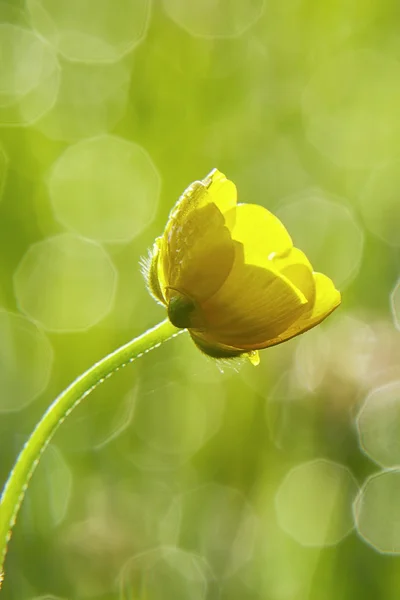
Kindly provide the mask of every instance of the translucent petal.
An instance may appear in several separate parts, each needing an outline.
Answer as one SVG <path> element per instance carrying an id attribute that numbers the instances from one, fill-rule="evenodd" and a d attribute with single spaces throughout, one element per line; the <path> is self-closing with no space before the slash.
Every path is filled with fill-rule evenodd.
<path id="1" fill-rule="evenodd" d="M 263 346 L 269 339 L 274 338 L 284 331 L 300 317 L 307 308 L 307 301 L 303 294 L 285 277 L 272 269 L 267 269 L 244 263 L 243 248 L 241 244 L 236 243 L 235 248 L 236 253 L 234 266 L 229 276 L 219 291 L 206 302 L 201 305 L 206 329 L 205 339 L 245 350 L 252 350 Z"/>
<path id="2" fill-rule="evenodd" d="M 185 235 L 185 224 L 189 215 L 192 211 L 207 205 L 208 194 L 204 185 L 199 181 L 195 181 L 185 190 L 174 207 L 171 212 L 163 235 L 160 244 L 160 258 L 159 262 L 162 272 L 164 281 L 169 284 L 171 272 L 174 270 L 174 264 L 177 259 L 176 248 L 181 245 L 181 237 Z"/>
<path id="3" fill-rule="evenodd" d="M 316 292 L 312 266 L 305 254 L 300 250 L 296 248 L 293 248 L 288 255 L 284 257 L 276 257 L 272 258 L 273 266 L 292 282 L 304 295 L 307 299 L 309 303 L 314 304 Z"/>
<path id="4" fill-rule="evenodd" d="M 217 268 L 220 268 L 221 278 L 226 277 L 227 251 L 225 247 L 229 232 L 223 229 L 224 223 L 233 226 L 235 219 L 235 210 L 237 198 L 236 186 L 215 168 L 204 180 L 192 183 L 184 192 L 171 212 L 160 246 L 160 258 L 159 263 L 163 278 L 168 285 L 176 287 L 183 251 L 195 244 L 199 247 L 206 242 L 206 237 L 210 246 L 209 258 L 214 265 L 214 273 L 211 277 L 210 287 L 212 292 L 216 291 L 215 280 L 221 280 L 217 274 Z M 214 209 L 210 208 L 207 212 L 192 214 L 196 211 L 214 205 Z M 195 256 L 193 251 L 185 260 L 197 260 L 199 256 Z M 202 237 L 199 241 L 189 239 L 193 234 Z M 213 220 L 208 221 L 203 217 L 208 214 L 213 214 Z M 213 236 L 222 235 L 221 240 L 209 240 Z M 211 257 L 212 252 L 222 253 L 220 257 Z M 200 297 L 204 297 L 208 292 L 200 293 Z M 231 248 L 232 262 L 233 258 L 232 243 Z M 203 268 L 199 272 L 204 276 Z M 221 215 L 226 213 L 221 221 Z M 196 267 L 192 272 L 196 274 Z M 222 252 L 221 247 L 225 248 Z"/>
<path id="5" fill-rule="evenodd" d="M 232 229 L 232 238 L 244 245 L 245 262 L 252 265 L 269 268 L 270 264 L 270 259 L 276 256 L 284 256 L 288 254 L 293 246 L 291 238 L 282 223 L 275 216 L 262 206 L 247 204 L 238 204 L 236 211 L 236 218 L 234 226 Z"/>
<path id="6" fill-rule="evenodd" d="M 291 326 L 282 334 L 271 340 L 264 347 L 272 346 L 280 343 L 298 335 L 314 327 L 322 321 L 340 305 L 341 299 L 340 292 L 335 288 L 333 283 L 330 278 L 321 273 L 313 272 L 316 289 L 316 296 L 314 305 L 312 310 L 303 315 Z"/>
<path id="7" fill-rule="evenodd" d="M 162 269 L 160 269 L 160 246 L 161 238 L 156 238 L 149 260 L 143 262 L 143 270 L 148 286 L 150 292 L 155 299 L 165 304 L 165 283 Z"/>
<path id="8" fill-rule="evenodd" d="M 213 169 L 202 182 L 207 188 L 209 201 L 214 202 L 223 214 L 236 207 L 237 199 L 237 192 L 235 184 L 226 178 L 225 175 L 216 169 Z"/>
<path id="9" fill-rule="evenodd" d="M 162 295 L 161 301 L 165 303 L 167 282 L 166 280 L 163 261 L 163 255 L 162 251 L 163 247 L 163 237 L 158 237 L 160 238 L 156 238 L 157 252 L 157 271 L 156 275 L 158 278 L 158 282 Z"/>
<path id="10" fill-rule="evenodd" d="M 185 190 L 172 210 L 169 217 L 164 236 L 169 243 L 174 235 L 175 231 L 183 226 L 188 216 L 191 212 L 204 206 L 208 203 L 209 197 L 208 192 L 204 184 L 199 181 L 195 181 Z"/>
<path id="11" fill-rule="evenodd" d="M 169 271 L 166 279 L 169 287 L 186 295 L 198 302 L 204 301 L 217 292 L 228 276 L 234 261 L 234 247 L 229 230 L 225 225 L 224 217 L 215 204 L 210 204 L 190 212 L 180 227 L 176 229 L 171 237 L 168 248 L 169 252 Z"/>
<path id="12" fill-rule="evenodd" d="M 182 225 L 190 212 L 203 207 L 208 204 L 214 203 L 222 214 L 236 207 L 237 197 L 236 186 L 219 171 L 214 169 L 201 181 L 196 181 L 189 185 L 180 197 L 170 214 L 166 229 L 166 234 L 171 233 L 174 228 Z"/>

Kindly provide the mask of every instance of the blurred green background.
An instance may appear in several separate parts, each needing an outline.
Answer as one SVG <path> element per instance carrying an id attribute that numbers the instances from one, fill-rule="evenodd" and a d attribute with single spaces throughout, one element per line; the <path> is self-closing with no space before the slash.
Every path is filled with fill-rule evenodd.
<path id="1" fill-rule="evenodd" d="M 217 167 L 237 184 L 240 201 L 262 204 L 278 214 L 316 269 L 330 275 L 344 296 L 342 306 L 320 327 L 281 346 L 261 352 L 261 366 L 221 367 L 198 352 L 185 333 L 108 379 L 66 420 L 47 450 L 31 482 L 8 553 L 3 600 L 274 600 L 399 599 L 400 591 L 400 428 L 400 295 L 399 270 L 400 224 L 400 13 L 397 0 L 329 0 L 320 3 L 304 0 L 12 0 L 0 3 L 0 359 L 0 485 L 4 482 L 21 446 L 52 399 L 83 370 L 110 351 L 164 318 L 164 311 L 148 296 L 138 263 L 161 232 L 171 208 L 187 185 Z"/>

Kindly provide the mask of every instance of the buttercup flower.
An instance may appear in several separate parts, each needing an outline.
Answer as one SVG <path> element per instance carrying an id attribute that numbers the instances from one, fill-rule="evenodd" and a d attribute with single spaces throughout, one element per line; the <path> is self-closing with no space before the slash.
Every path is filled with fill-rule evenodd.
<path id="1" fill-rule="evenodd" d="M 205 179 L 192 183 L 185 191 L 171 212 L 164 234 L 156 239 L 147 270 L 148 285 L 153 296 L 167 308 L 170 321 L 177 327 L 187 328 L 194 342 L 204 353 L 217 358 L 228 358 L 247 354 L 254 364 L 258 362 L 257 350 L 278 344 L 304 332 L 321 322 L 340 304 L 341 296 L 331 280 L 323 274 L 315 272 L 304 253 L 293 246 L 292 240 L 282 223 L 264 207 L 251 204 L 237 204 L 236 186 L 215 168 Z"/>

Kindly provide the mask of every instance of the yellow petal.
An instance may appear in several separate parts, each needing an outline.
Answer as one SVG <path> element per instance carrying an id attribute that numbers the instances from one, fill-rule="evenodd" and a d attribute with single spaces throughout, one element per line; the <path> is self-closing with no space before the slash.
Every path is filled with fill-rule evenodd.
<path id="1" fill-rule="evenodd" d="M 237 198 L 237 193 L 235 184 L 229 180 L 218 169 L 214 169 L 201 181 L 196 181 L 190 184 L 185 190 L 172 210 L 166 228 L 166 234 L 170 233 L 175 227 L 179 227 L 185 220 L 191 211 L 201 208 L 210 203 L 214 203 L 223 214 L 229 211 L 236 206 Z"/>
<path id="2" fill-rule="evenodd" d="M 235 262 L 227 279 L 219 291 L 206 302 L 201 305 L 205 323 L 206 339 L 242 349 L 252 350 L 262 346 L 268 340 L 275 337 L 284 331 L 302 315 L 307 308 L 307 301 L 303 294 L 284 276 L 275 270 L 244 264 L 243 248 L 241 244 L 235 243 L 235 249 L 236 253 Z"/>
<path id="3" fill-rule="evenodd" d="M 167 286 L 177 287 L 187 294 L 193 291 L 193 279 L 199 283 L 198 293 L 193 297 L 203 299 L 216 291 L 229 272 L 233 259 L 233 248 L 229 232 L 224 226 L 227 219 L 233 225 L 235 208 L 237 199 L 236 186 L 219 171 L 215 169 L 203 180 L 192 183 L 183 193 L 170 215 L 160 246 L 160 260 L 161 277 Z M 209 262 L 209 269 L 205 270 L 205 262 Z M 223 214 L 226 210 L 226 220 Z"/>
<path id="4" fill-rule="evenodd" d="M 190 212 L 184 221 L 171 233 L 168 246 L 168 272 L 164 274 L 167 288 L 179 291 L 197 302 L 205 301 L 211 296 L 216 293 L 228 276 L 234 262 L 234 247 L 230 233 L 225 224 L 224 217 L 215 204 L 212 203 Z"/>
<path id="5" fill-rule="evenodd" d="M 312 306 L 315 300 L 315 294 L 316 292 L 312 266 L 305 254 L 300 250 L 296 248 L 293 248 L 288 255 L 284 257 L 273 257 L 272 262 L 273 266 L 290 280 L 304 295 Z"/>
<path id="6" fill-rule="evenodd" d="M 335 287 L 330 278 L 321 273 L 313 272 L 316 289 L 316 296 L 314 306 L 312 310 L 306 313 L 301 317 L 282 334 L 271 340 L 264 347 L 273 346 L 305 332 L 320 323 L 340 305 L 341 299 L 340 293 Z"/>
<path id="7" fill-rule="evenodd" d="M 199 181 L 195 181 L 185 190 L 172 210 L 159 246 L 160 253 L 159 262 L 163 280 L 168 284 L 173 263 L 177 260 L 176 253 L 176 245 L 179 244 L 179 238 L 186 220 L 191 212 L 203 206 L 207 203 L 207 191 L 204 185 Z"/>
<path id="8" fill-rule="evenodd" d="M 155 299 L 165 304 L 165 298 L 164 294 L 165 290 L 165 282 L 163 273 L 163 269 L 160 268 L 160 250 L 161 238 L 156 238 L 151 254 L 149 259 L 144 260 L 142 264 L 143 268 L 143 272 L 147 281 L 149 291 Z"/>
<path id="9" fill-rule="evenodd" d="M 206 186 L 200 181 L 195 181 L 187 187 L 171 211 L 166 228 L 166 233 L 183 222 L 189 213 L 194 210 L 206 205 L 208 201 L 208 194 Z"/>
<path id="10" fill-rule="evenodd" d="M 209 201 L 215 203 L 219 210 L 224 214 L 236 207 L 237 199 L 237 190 L 235 184 L 226 178 L 225 175 L 216 169 L 213 169 L 202 182 L 207 187 L 208 197 Z"/>
<path id="11" fill-rule="evenodd" d="M 236 211 L 236 218 L 234 226 L 232 229 L 232 238 L 237 241 L 243 244 L 244 249 L 245 263 L 253 265 L 268 268 L 270 259 L 276 256 L 283 256 L 289 253 L 293 245 L 290 237 L 280 220 L 262 206 L 247 204 L 238 204 Z"/>

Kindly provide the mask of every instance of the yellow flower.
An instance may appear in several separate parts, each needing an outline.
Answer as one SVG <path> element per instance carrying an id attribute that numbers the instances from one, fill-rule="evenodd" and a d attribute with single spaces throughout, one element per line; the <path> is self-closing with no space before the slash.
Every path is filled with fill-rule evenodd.
<path id="1" fill-rule="evenodd" d="M 315 272 L 304 253 L 293 246 L 292 240 L 282 223 L 264 207 L 251 204 L 237 204 L 236 186 L 215 168 L 205 179 L 192 183 L 185 191 L 171 212 L 164 234 L 156 240 L 147 271 L 149 289 L 156 299 L 167 307 L 169 319 L 176 327 L 187 328 L 196 345 L 205 353 L 216 358 L 227 358 L 247 354 L 255 365 L 258 361 L 257 350 L 278 344 L 306 331 L 321 322 L 340 304 L 341 298 L 332 281 L 325 275 Z"/>

